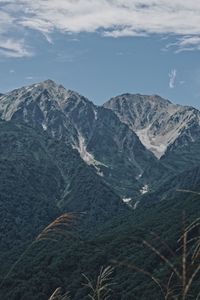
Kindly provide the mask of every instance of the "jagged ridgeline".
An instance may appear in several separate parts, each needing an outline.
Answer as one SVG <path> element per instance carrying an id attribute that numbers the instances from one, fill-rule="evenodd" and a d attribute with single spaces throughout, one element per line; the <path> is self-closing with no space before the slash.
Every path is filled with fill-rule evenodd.
<path id="1" fill-rule="evenodd" d="M 151 249 L 144 245 L 152 244 L 152 248 L 162 252 L 168 261 L 180 268 L 181 253 L 176 251 L 177 241 L 185 228 L 199 216 L 200 200 L 199 192 L 200 174 L 200 112 L 193 108 L 176 105 L 158 96 L 146 96 L 125 94 L 110 100 L 102 107 L 97 106 L 81 95 L 51 81 L 51 80 L 21 88 L 0 96 L 0 208 L 1 220 L 0 255 L 1 268 L 0 273 L 0 296 L 2 300 L 48 300 L 54 291 L 70 293 L 72 300 L 88 299 L 89 291 L 87 286 L 83 286 L 84 278 L 97 278 L 100 268 L 112 265 L 114 269 L 112 275 L 113 284 L 110 299 L 116 300 L 163 299 L 163 294 L 157 285 L 146 275 L 154 273 L 155 278 L 159 277 L 164 286 L 171 273 L 168 265 Z M 189 294 L 197 298 L 198 288 L 196 284 L 199 278 L 197 273 Z M 191 233 L 191 238 L 198 237 L 197 230 Z M 174 279 L 172 283 L 173 289 L 178 282 Z M 144 270 L 143 274 L 138 274 L 137 270 Z M 183 210 L 185 215 L 183 223 Z"/>
<path id="2" fill-rule="evenodd" d="M 119 194 L 123 197 L 127 197 L 138 194 L 144 184 L 138 180 L 142 175 L 147 165 L 149 166 L 155 164 L 156 159 L 152 153 L 144 147 L 135 133 L 125 124 L 119 120 L 115 113 L 110 110 L 103 107 L 98 107 L 84 97 L 75 92 L 66 89 L 62 86 L 56 84 L 52 81 L 48 80 L 45 82 L 16 90 L 0 98 L 0 106 L 1 118 L 5 120 L 13 120 L 26 123 L 33 127 L 37 127 L 48 132 L 53 138 L 62 139 L 78 150 L 82 159 L 89 165 L 93 166 L 97 174 L 104 178 L 107 183 Z"/>

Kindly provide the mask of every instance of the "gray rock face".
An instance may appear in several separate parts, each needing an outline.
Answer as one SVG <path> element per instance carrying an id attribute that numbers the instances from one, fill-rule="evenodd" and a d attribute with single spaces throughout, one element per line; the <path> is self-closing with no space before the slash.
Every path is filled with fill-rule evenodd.
<path id="1" fill-rule="evenodd" d="M 11 92 L 0 97 L 0 118 L 7 121 L 12 120 L 28 123 L 31 126 L 35 127 L 39 127 L 49 131 L 53 137 L 58 138 L 65 136 L 67 141 L 70 143 L 76 143 L 76 137 L 77 133 L 73 126 L 65 115 L 64 112 L 59 104 L 62 100 L 68 98 L 68 92 L 60 85 L 56 85 L 52 80 L 47 80 L 47 81 L 18 89 Z"/>
<path id="2" fill-rule="evenodd" d="M 56 84 L 50 80 L 19 89 L 0 97 L 0 117 L 6 121 L 13 120 L 26 123 L 34 127 L 38 127 L 48 132 L 55 138 L 64 140 L 78 150 L 83 160 L 94 167 L 97 173 L 122 196 L 131 196 L 140 191 L 141 185 L 138 180 L 143 173 L 147 165 L 153 165 L 156 159 L 152 153 L 143 146 L 138 137 L 129 127 L 128 125 L 121 122 L 117 115 L 109 109 L 102 107 L 98 107 L 84 97 L 75 92 L 66 89 L 62 86 Z"/>
<path id="3" fill-rule="evenodd" d="M 48 80 L 41 83 L 21 88 L 0 96 L 0 118 L 6 121 L 14 120 L 48 132 L 51 136 L 68 144 L 79 151 L 81 158 L 96 171 L 96 173 L 122 197 L 128 199 L 142 194 L 147 184 L 151 186 L 152 182 L 169 173 L 176 173 L 177 169 L 182 171 L 192 163 L 193 164 L 199 152 L 198 141 L 200 142 L 200 112 L 194 108 L 176 105 L 156 95 L 150 96 L 125 94 L 111 99 L 101 107 L 96 106 L 90 101 L 76 92 L 68 90 L 52 81 Z M 184 164 L 180 158 L 181 148 L 188 153 L 183 147 L 191 146 L 191 142 L 194 147 L 192 155 L 188 155 Z"/>
<path id="4" fill-rule="evenodd" d="M 161 158 L 167 152 L 186 145 L 191 142 L 196 141 L 200 136 L 200 112 L 192 107 L 171 104 L 173 103 L 156 95 L 150 96 L 142 95 L 138 94 L 134 95 L 130 94 L 125 94 L 111 99 L 103 105 L 105 107 L 111 109 L 119 117 L 121 121 L 128 125 L 130 129 L 136 133 L 145 147 L 154 153 L 157 158 Z"/>

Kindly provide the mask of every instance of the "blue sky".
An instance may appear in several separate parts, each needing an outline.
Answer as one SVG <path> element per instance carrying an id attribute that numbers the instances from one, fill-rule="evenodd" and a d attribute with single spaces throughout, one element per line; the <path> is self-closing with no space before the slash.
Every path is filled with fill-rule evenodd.
<path id="1" fill-rule="evenodd" d="M 0 0 L 0 92 L 6 92 L 15 88 L 41 81 L 50 78 L 70 89 L 76 90 L 97 104 L 101 104 L 111 97 L 124 93 L 158 94 L 176 103 L 200 107 L 200 5 L 196 1 L 162 0 L 149 1 L 123 0 L 66 0 L 35 0 L 33 4 L 26 0 Z"/>

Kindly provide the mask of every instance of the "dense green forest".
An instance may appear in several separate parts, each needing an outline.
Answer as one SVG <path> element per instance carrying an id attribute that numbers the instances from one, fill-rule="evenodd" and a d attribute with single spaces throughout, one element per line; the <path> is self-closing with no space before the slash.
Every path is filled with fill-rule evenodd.
<path id="1" fill-rule="evenodd" d="M 182 251 L 176 252 L 176 249 L 180 246 L 177 242 L 183 232 L 183 228 L 191 223 L 199 216 L 199 195 L 180 195 L 175 199 L 144 207 L 138 210 L 137 214 L 130 212 L 123 216 L 114 218 L 102 226 L 99 227 L 98 232 L 94 232 L 88 236 L 84 236 L 81 227 L 81 216 L 78 216 L 66 230 L 66 237 L 61 237 L 58 232 L 56 239 L 50 235 L 48 239 L 43 239 L 36 241 L 20 259 L 1 287 L 1 299 L 39 299 L 43 300 L 48 299 L 53 292 L 57 287 L 61 287 L 65 290 L 70 292 L 72 299 L 88 299 L 88 289 L 83 286 L 84 280 L 83 273 L 93 279 L 98 276 L 101 266 L 113 265 L 114 269 L 112 277 L 113 282 L 111 299 L 163 299 L 163 295 L 158 287 L 152 279 L 133 268 L 136 266 L 152 274 L 162 282 L 167 284 L 171 271 L 168 265 L 153 251 L 143 243 L 144 240 L 160 251 L 164 255 L 181 271 L 181 263 Z M 197 275 L 189 293 L 195 297 L 185 299 L 195 299 L 199 290 L 198 277 Z M 183 222 L 183 210 L 185 212 L 184 226 Z M 191 234 L 197 235 L 197 232 Z M 173 258 L 172 253 L 175 253 Z"/>
<path id="2" fill-rule="evenodd" d="M 162 299 L 172 271 L 170 264 L 182 275 L 182 241 L 178 242 L 187 227 L 199 217 L 200 201 L 199 188 L 200 174 L 198 165 L 173 177 L 168 179 L 158 187 L 154 186 L 151 192 L 144 196 L 136 210 L 131 209 L 121 201 L 120 197 L 95 173 L 94 168 L 84 163 L 79 156 L 78 152 L 61 140 L 55 140 L 46 133 L 37 128 L 33 129 L 26 125 L 14 122 L 2 122 L 0 124 L 0 193 L 1 217 L 0 260 L 1 264 L 0 275 L 0 299 L 5 300 L 47 300 L 58 287 L 62 288 L 63 293 L 67 290 L 73 300 L 89 299 L 90 290 L 86 283 L 88 278 L 94 284 L 102 267 L 112 266 L 110 299 L 117 300 L 158 300 Z M 195 260 L 195 264 L 190 264 L 196 243 L 188 243 L 187 248 L 187 281 L 200 262 Z M 196 299 L 199 292 L 199 273 L 197 272 L 185 299 Z M 69 223 L 60 225 L 53 220 L 66 213 L 74 216 Z M 175 275 L 171 281 L 171 285 L 181 295 L 181 289 L 179 279 Z M 188 234 L 187 239 L 199 238 L 198 225 Z M 164 292 L 156 282 L 155 277 L 163 288 Z M 174 299 L 171 294 L 168 299 Z"/>

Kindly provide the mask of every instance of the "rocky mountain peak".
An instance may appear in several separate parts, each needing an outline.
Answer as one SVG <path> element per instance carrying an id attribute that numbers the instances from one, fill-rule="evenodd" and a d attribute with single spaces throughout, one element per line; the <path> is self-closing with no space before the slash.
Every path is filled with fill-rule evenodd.
<path id="1" fill-rule="evenodd" d="M 43 113 L 47 114 L 47 111 L 52 110 L 61 110 L 64 108 L 64 104 L 69 100 L 67 99 L 72 99 L 77 102 L 84 98 L 77 93 L 71 90 L 66 90 L 63 86 L 56 83 L 52 80 L 49 79 L 42 82 L 34 84 L 14 90 L 8 93 L 1 96 L 0 107 L 0 114 L 2 119 L 8 120 L 12 119 L 14 114 L 15 114 L 19 111 L 24 110 L 24 115 L 26 115 L 26 110 L 30 107 L 33 111 L 33 105 L 37 110 L 40 109 Z"/>
<path id="2" fill-rule="evenodd" d="M 167 100 L 157 95 L 150 96 L 137 94 L 125 94 L 111 99 L 103 105 L 115 112 L 122 122 L 126 123 L 129 127 L 132 130 L 136 133 L 145 147 L 154 153 L 157 158 L 161 158 L 168 150 L 174 147 L 180 146 L 186 142 L 192 141 L 198 138 L 197 127 L 200 132 L 200 112 L 192 108 L 174 104 Z M 184 135 L 184 139 L 180 138 Z"/>
<path id="3" fill-rule="evenodd" d="M 113 105 L 111 106 L 118 105 L 124 105 L 132 106 L 141 107 L 141 109 L 145 110 L 147 106 L 154 107 L 162 107 L 175 106 L 168 100 L 163 98 L 158 95 L 149 95 L 135 94 L 131 94 L 128 93 L 112 98 L 107 102 L 104 105 L 104 107 L 108 107 L 109 109 L 109 105 Z"/>
<path id="4" fill-rule="evenodd" d="M 124 196 L 135 194 L 135 189 L 140 190 L 141 186 L 138 180 L 142 175 L 147 164 L 153 164 L 156 160 L 152 153 L 143 146 L 138 137 L 127 125 L 120 121 L 116 114 L 109 109 L 97 106 L 87 99 L 78 93 L 71 90 L 67 90 L 62 86 L 57 84 L 50 79 L 45 81 L 17 89 L 1 97 L 0 102 L 0 117 L 6 121 L 13 120 L 26 123 L 31 126 L 45 130 L 54 138 L 63 140 L 79 151 L 81 157 L 88 165 L 92 165 L 100 176 L 104 177 L 105 181 L 114 186 L 117 191 Z M 118 178 L 120 175 L 120 183 Z"/>
<path id="5" fill-rule="evenodd" d="M 76 143 L 76 130 L 73 125 L 70 121 L 66 116 L 64 111 L 62 107 L 62 103 L 66 102 L 71 94 L 61 85 L 56 84 L 53 80 L 47 80 L 40 83 L 33 84 L 29 86 L 20 88 L 10 92 L 4 95 L 0 98 L 0 118 L 7 121 L 12 120 L 23 122 L 29 124 L 30 126 L 43 128 L 43 130 L 47 131 L 54 137 L 59 139 L 65 136 L 65 138 L 70 144 Z"/>

